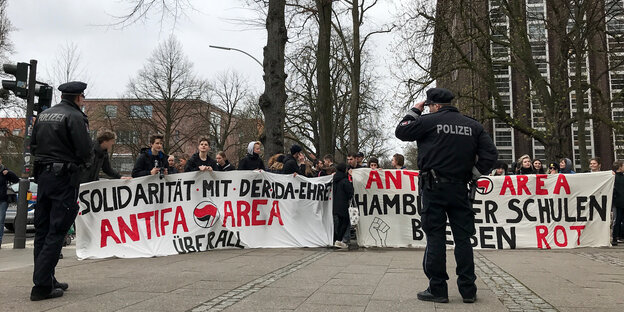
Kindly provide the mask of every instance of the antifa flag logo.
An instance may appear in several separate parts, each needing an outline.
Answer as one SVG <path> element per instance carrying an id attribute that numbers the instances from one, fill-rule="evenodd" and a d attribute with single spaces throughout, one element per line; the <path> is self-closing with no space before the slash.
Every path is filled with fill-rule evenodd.
<path id="1" fill-rule="evenodd" d="M 215 204 L 211 202 L 205 201 L 198 204 L 193 211 L 193 215 L 195 223 L 199 226 L 203 228 L 209 228 L 215 225 L 220 217 L 219 211 Z"/>
<path id="2" fill-rule="evenodd" d="M 481 177 L 477 182 L 477 193 L 481 194 L 482 195 L 486 195 L 490 193 L 493 189 L 493 184 L 492 180 L 486 177 Z"/>

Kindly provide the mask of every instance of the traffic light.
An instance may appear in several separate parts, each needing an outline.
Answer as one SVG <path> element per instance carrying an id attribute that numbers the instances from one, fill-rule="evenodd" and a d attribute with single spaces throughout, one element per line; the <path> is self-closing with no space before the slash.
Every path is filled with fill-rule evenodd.
<path id="1" fill-rule="evenodd" d="M 16 80 L 2 80 L 2 88 L 6 90 L 13 91 L 16 96 L 21 98 L 26 99 L 28 95 L 27 83 L 28 77 L 29 63 L 18 63 L 16 64 L 3 64 L 3 69 L 5 73 L 15 76 Z"/>
<path id="2" fill-rule="evenodd" d="M 43 111 L 51 107 L 51 104 L 53 92 L 53 88 L 46 84 L 37 84 L 35 87 L 35 96 L 38 96 L 38 101 L 34 107 L 34 111 L 36 111 L 38 115 Z"/>

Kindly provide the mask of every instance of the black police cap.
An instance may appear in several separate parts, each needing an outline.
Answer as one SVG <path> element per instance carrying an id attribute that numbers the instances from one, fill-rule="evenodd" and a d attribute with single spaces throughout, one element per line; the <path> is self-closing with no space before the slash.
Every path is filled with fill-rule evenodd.
<path id="1" fill-rule="evenodd" d="M 427 93 L 427 99 L 425 104 L 428 105 L 437 103 L 438 104 L 450 104 L 452 100 L 454 97 L 453 93 L 449 90 L 444 88 L 432 88 L 428 90 L 427 89 L 426 95 Z"/>
<path id="2" fill-rule="evenodd" d="M 84 91 L 87 87 L 87 84 L 83 82 L 77 81 L 71 81 L 73 82 L 68 82 L 60 85 L 58 88 L 59 92 L 60 91 L 64 94 L 73 94 L 78 95 L 84 92 Z"/>

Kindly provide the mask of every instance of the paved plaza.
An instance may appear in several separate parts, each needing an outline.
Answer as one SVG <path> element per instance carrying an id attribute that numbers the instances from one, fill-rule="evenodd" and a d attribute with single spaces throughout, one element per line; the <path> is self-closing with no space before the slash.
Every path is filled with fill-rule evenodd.
<path id="1" fill-rule="evenodd" d="M 492 250 L 475 252 L 478 293 L 478 301 L 474 304 L 463 303 L 456 286 L 452 250 L 447 250 L 449 273 L 449 304 L 423 302 L 416 299 L 416 293 L 426 288 L 427 282 L 421 267 L 423 249 L 363 249 L 340 251 L 322 248 L 221 250 L 156 258 L 85 260 L 76 260 L 74 245 L 63 249 L 64 256 L 57 268 L 57 277 L 71 286 L 62 298 L 31 303 L 29 296 L 32 280 L 32 239 L 25 249 L 12 249 L 12 243 L 3 244 L 0 254 L 0 310 L 5 311 L 386 311 L 621 311 L 624 304 L 624 247 L 559 250 Z"/>

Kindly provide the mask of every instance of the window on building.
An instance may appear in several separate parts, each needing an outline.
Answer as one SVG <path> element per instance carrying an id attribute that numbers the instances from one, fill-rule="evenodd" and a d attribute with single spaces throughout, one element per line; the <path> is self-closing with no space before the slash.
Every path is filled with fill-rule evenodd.
<path id="1" fill-rule="evenodd" d="M 113 105 L 106 105 L 105 107 L 105 111 L 106 117 L 111 118 L 117 118 L 117 106 Z"/>
<path id="2" fill-rule="evenodd" d="M 21 129 L 17 128 L 13 130 L 12 133 L 13 136 L 19 136 L 21 132 Z"/>
<path id="3" fill-rule="evenodd" d="M 141 118 L 143 119 L 152 118 L 153 106 L 151 105 L 131 105 L 130 108 L 130 118 Z"/>
<path id="4" fill-rule="evenodd" d="M 220 135 L 221 131 L 221 117 L 218 113 L 214 112 L 212 112 L 210 113 L 211 117 L 211 120 L 212 126 L 215 131 L 215 136 L 216 136 Z"/>
<path id="5" fill-rule="evenodd" d="M 117 138 L 116 142 L 119 144 L 138 144 L 139 139 L 138 141 L 139 136 L 137 131 L 126 130 L 122 130 L 117 132 Z"/>

